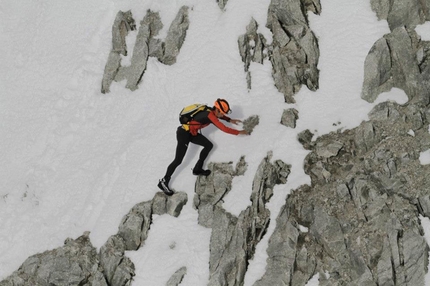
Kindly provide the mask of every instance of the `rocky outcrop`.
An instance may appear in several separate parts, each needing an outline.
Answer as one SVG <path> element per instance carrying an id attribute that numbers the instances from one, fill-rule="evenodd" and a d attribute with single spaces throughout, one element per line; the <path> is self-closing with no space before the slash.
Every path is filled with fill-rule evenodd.
<path id="1" fill-rule="evenodd" d="M 246 33 L 238 38 L 238 42 L 240 54 L 245 66 L 245 71 L 247 74 L 247 81 L 248 89 L 251 89 L 251 75 L 249 68 L 251 62 L 263 63 L 264 58 L 268 57 L 271 61 L 273 70 L 272 73 L 275 85 L 280 92 L 284 95 L 285 102 L 290 103 L 296 102 L 293 97 L 300 89 L 304 83 L 309 89 L 314 91 L 318 89 L 319 71 L 317 68 L 319 57 L 319 50 L 316 38 L 309 27 L 306 14 L 308 10 L 318 15 L 321 11 L 321 6 L 319 0 L 300 1 L 272 0 L 269 7 L 268 12 L 267 27 L 271 30 L 273 37 L 270 45 L 266 44 L 266 40 L 262 34 L 257 33 L 258 25 L 253 18 L 246 29 Z"/>
<path id="2" fill-rule="evenodd" d="M 370 0 L 372 9 L 377 15 L 379 20 L 384 19 L 388 22 L 390 29 L 393 30 L 399 27 L 405 27 L 413 29 L 418 25 L 430 20 L 430 1 L 426 0 L 423 1 L 419 0 L 410 0 L 406 1 L 398 0 L 391 1 L 383 0 Z"/>
<path id="3" fill-rule="evenodd" d="M 410 30 L 400 26 L 376 42 L 370 51 L 365 61 L 364 72 L 364 79 L 362 93 L 362 98 L 370 102 L 374 101 L 380 93 L 387 91 L 394 87 L 404 90 L 410 100 L 416 101 L 420 101 L 425 104 L 429 103 L 428 93 L 430 73 L 429 68 L 429 43 L 420 41 L 419 37 L 414 30 Z"/>
<path id="4" fill-rule="evenodd" d="M 127 53 L 126 37 L 129 31 L 136 29 L 135 20 L 133 19 L 131 11 L 123 12 L 119 11 L 115 19 L 112 29 L 112 49 L 110 53 L 105 67 L 101 90 L 102 93 L 107 93 L 112 82 L 115 78 L 121 65 L 121 55 L 127 56 L 128 52 Z"/>
<path id="5" fill-rule="evenodd" d="M 319 50 L 316 38 L 309 27 L 305 9 L 308 9 L 316 14 L 320 14 L 320 5 L 318 0 L 314 1 L 304 1 L 309 5 L 303 5 L 301 0 L 288 1 L 282 0 L 272 0 L 269 7 L 267 25 L 273 35 L 273 45 L 271 49 L 270 58 L 273 68 L 272 74 L 274 79 L 275 85 L 280 92 L 284 94 L 285 102 L 290 103 L 295 103 L 293 97 L 300 89 L 304 83 L 309 89 L 314 91 L 318 89 L 319 73 L 317 68 L 319 57 Z"/>
<path id="6" fill-rule="evenodd" d="M 311 152 L 305 160 L 305 171 L 311 178 L 312 186 L 304 186 L 292 192 L 287 198 L 277 220 L 277 226 L 269 242 L 266 274 L 254 285 L 304 285 L 317 272 L 320 276 L 320 285 L 423 285 L 428 263 L 428 247 L 423 236 L 423 230 L 420 224 L 419 215 L 428 215 L 427 206 L 430 181 L 427 175 L 430 167 L 421 165 L 419 161 L 419 153 L 430 148 L 430 140 L 428 115 L 419 105 L 409 104 L 403 106 L 390 102 L 384 102 L 375 107 L 369 115 L 370 121 L 364 122 L 356 128 L 342 132 L 334 132 L 316 139 L 314 143 L 307 145 Z"/>
<path id="7" fill-rule="evenodd" d="M 257 32 L 258 26 L 257 22 L 253 18 L 246 28 L 246 33 L 240 36 L 238 40 L 239 49 L 240 55 L 244 64 L 244 69 L 246 73 L 247 82 L 247 86 L 250 91 L 252 86 L 251 81 L 251 73 L 249 69 L 251 62 L 254 62 L 262 64 L 265 57 L 267 57 L 267 49 L 266 40 L 262 34 Z"/>
<path id="8" fill-rule="evenodd" d="M 0 286 L 16 286 L 39 285 L 93 285 L 108 286 L 99 263 L 99 258 L 96 250 L 92 245 L 88 237 L 89 233 L 86 233 L 75 240 L 69 239 L 65 241 L 64 246 L 59 248 L 29 257 L 16 272 L 15 272 L 7 279 L 0 282 Z"/>
<path id="9" fill-rule="evenodd" d="M 101 247 L 100 252 L 100 264 L 103 270 L 104 276 L 109 285 L 131 285 L 132 279 L 135 274 L 135 268 L 133 262 L 129 258 L 124 256 L 126 248 L 126 244 L 123 238 L 119 235 L 115 235 L 110 237 L 106 243 Z"/>
<path id="10" fill-rule="evenodd" d="M 281 124 L 287 127 L 294 128 L 296 127 L 296 122 L 298 119 L 299 118 L 297 109 L 291 108 L 289 109 L 285 109 L 283 112 L 281 119 Z"/>
<path id="11" fill-rule="evenodd" d="M 184 41 L 189 26 L 188 13 L 188 7 L 183 5 L 180 9 L 176 17 L 171 24 L 168 33 L 164 42 L 156 37 L 163 26 L 159 13 L 148 10 L 143 20 L 141 21 L 134 48 L 130 66 L 121 66 L 121 55 L 126 55 L 126 48 L 125 37 L 129 30 L 135 29 L 134 21 L 130 12 L 119 12 L 113 26 L 113 47 L 107 62 L 102 82 L 101 93 L 107 93 L 113 80 L 118 81 L 127 80 L 126 87 L 133 91 L 137 89 L 140 82 L 146 69 L 147 62 L 149 57 L 155 57 L 161 62 L 168 65 L 174 64 Z"/>
<path id="12" fill-rule="evenodd" d="M 211 164 L 212 174 L 208 177 L 200 177 L 196 184 L 196 195 L 194 199 L 194 206 L 199 210 L 199 223 L 204 226 L 212 228 L 210 247 L 210 259 L 209 263 L 210 277 L 208 285 L 242 285 L 249 261 L 254 255 L 256 246 L 265 234 L 270 220 L 270 212 L 265 206 L 273 194 L 273 187 L 277 184 L 285 183 L 290 171 L 290 166 L 279 160 L 271 163 L 272 154 L 269 153 L 260 165 L 254 178 L 251 197 L 252 204 L 237 217 L 225 211 L 222 207 L 223 197 L 231 191 L 233 177 L 241 174 L 244 161 L 243 157 L 234 170 L 232 163 Z"/>
<path id="13" fill-rule="evenodd" d="M 131 285 L 135 272 L 134 264 L 128 257 L 124 256 L 125 251 L 136 250 L 140 248 L 146 240 L 148 231 L 152 222 L 152 214 L 169 214 L 177 217 L 188 200 L 186 193 L 180 192 L 168 197 L 159 191 L 151 201 L 139 203 L 132 208 L 128 214 L 123 217 L 117 234 L 111 236 L 101 248 L 99 254 L 91 244 L 89 237 L 89 232 L 75 240 L 67 239 L 64 246 L 41 254 L 37 254 L 27 259 L 18 270 L 0 283 L 1 286 L 53 285 L 81 285 L 104 286 L 110 285 L 121 286 Z M 171 282 L 180 281 L 187 271 L 181 268 Z"/>
<path id="14" fill-rule="evenodd" d="M 259 124 L 259 117 L 258 115 L 254 115 L 249 117 L 243 121 L 243 129 L 247 131 L 250 135 L 252 133 L 255 127 L 255 126 Z"/>
<path id="15" fill-rule="evenodd" d="M 181 283 L 184 276 L 186 275 L 187 269 L 186 267 L 182 267 L 176 271 L 171 277 L 166 284 L 166 286 L 177 286 Z"/>

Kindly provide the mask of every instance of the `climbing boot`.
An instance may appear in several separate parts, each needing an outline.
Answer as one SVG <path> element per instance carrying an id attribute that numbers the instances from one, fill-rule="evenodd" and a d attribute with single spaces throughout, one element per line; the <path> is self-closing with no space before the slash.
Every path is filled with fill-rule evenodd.
<path id="1" fill-rule="evenodd" d="M 206 176 L 210 175 L 211 171 L 209 170 L 205 170 L 201 167 L 203 167 L 203 161 L 199 159 L 196 164 L 194 168 L 193 169 L 193 175 L 199 176 L 200 175 Z"/>
<path id="2" fill-rule="evenodd" d="M 193 169 L 193 175 L 200 176 L 198 175 L 209 176 L 211 174 L 211 170 L 198 169 L 200 170 Z"/>
<path id="3" fill-rule="evenodd" d="M 169 181 L 170 180 L 166 180 L 166 178 L 161 178 L 163 179 L 159 180 L 158 187 L 168 196 L 170 196 L 174 194 L 174 192 L 170 189 L 168 185 Z"/>

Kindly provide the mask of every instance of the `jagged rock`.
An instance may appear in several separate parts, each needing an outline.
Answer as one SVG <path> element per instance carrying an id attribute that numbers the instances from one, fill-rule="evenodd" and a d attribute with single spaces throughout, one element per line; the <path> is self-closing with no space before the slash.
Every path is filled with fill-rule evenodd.
<path id="1" fill-rule="evenodd" d="M 317 143 L 315 147 L 315 151 L 318 156 L 322 157 L 327 158 L 335 156 L 339 153 L 339 150 L 343 147 L 343 143 L 336 141 L 332 141 L 334 142 L 330 142 L 324 143 L 326 142 Z"/>
<path id="2" fill-rule="evenodd" d="M 187 268 L 185 267 L 181 267 L 183 268 L 178 269 L 172 276 L 168 281 L 166 284 L 166 286 L 177 286 L 181 283 L 183 278 L 186 274 L 187 272 Z"/>
<path id="3" fill-rule="evenodd" d="M 306 150 L 310 150 L 312 146 L 312 139 L 314 135 L 313 133 L 312 133 L 307 129 L 298 134 L 297 138 L 298 140 L 303 146 Z"/>
<path id="4" fill-rule="evenodd" d="M 249 68 L 251 62 L 256 62 L 262 64 L 264 59 L 267 55 L 266 48 L 266 40 L 262 34 L 257 33 L 258 25 L 256 21 L 252 17 L 250 24 L 247 26 L 245 34 L 240 36 L 238 40 L 239 50 L 242 60 L 245 65 L 244 69 L 247 74 L 247 83 L 248 89 L 251 89 L 251 76 Z"/>
<path id="5" fill-rule="evenodd" d="M 152 207 L 153 209 L 153 213 L 159 215 L 168 214 L 175 217 L 178 217 L 183 207 L 188 201 L 188 197 L 186 193 L 182 192 L 177 192 L 172 195 L 168 197 L 161 192 L 158 192 L 153 199 L 153 203 Z"/>
<path id="6" fill-rule="evenodd" d="M 265 206 L 273 193 L 273 188 L 276 184 L 285 183 L 292 167 L 279 160 L 270 163 L 272 155 L 269 151 L 268 155 L 261 163 L 254 178 L 251 197 L 252 205 L 247 208 L 237 217 L 225 211 L 222 207 L 222 198 L 230 191 L 232 179 L 235 174 L 231 163 L 209 164 L 212 171 L 211 175 L 205 178 L 199 178 L 196 184 L 196 195 L 193 203 L 199 211 L 199 223 L 212 229 L 210 248 L 211 252 L 209 265 L 210 273 L 209 285 L 242 285 L 249 259 L 253 257 L 256 246 L 266 232 L 270 218 L 270 212 Z"/>
<path id="7" fill-rule="evenodd" d="M 103 273 L 109 285 L 131 285 L 132 279 L 135 274 L 135 270 L 134 265 L 129 258 L 124 256 L 124 253 L 126 249 L 126 245 L 122 237 L 118 235 L 115 235 L 110 237 L 106 243 L 101 247 L 100 252 L 100 264 L 104 269 Z"/>
<path id="8" fill-rule="evenodd" d="M 342 132 L 333 132 L 318 138 L 309 147 L 311 151 L 305 160 L 305 172 L 311 176 L 311 186 L 302 186 L 290 194 L 277 220 L 277 225 L 269 242 L 266 274 L 254 285 L 304 285 L 316 273 L 320 273 L 320 285 L 423 285 L 428 262 L 428 249 L 419 220 L 418 214 L 429 216 L 429 193 L 430 181 L 428 174 L 430 166 L 419 164 L 419 153 L 429 148 L 428 117 L 421 102 L 411 103 L 401 106 L 392 102 L 378 104 L 369 114 L 370 120 L 353 129 Z M 303 233 L 298 224 L 309 228 L 308 232 Z M 408 130 L 413 130 L 414 136 L 409 135 Z"/>
<path id="9" fill-rule="evenodd" d="M 140 23 L 135 45 L 134 47 L 130 66 L 124 67 L 120 77 L 115 80 L 120 81 L 122 76 L 127 80 L 126 87 L 133 91 L 137 89 L 137 86 L 141 79 L 146 68 L 147 62 L 149 55 L 149 43 L 153 37 L 157 36 L 159 32 L 163 26 L 161 19 L 158 12 L 153 12 L 148 10 L 146 15 Z"/>
<path id="10" fill-rule="evenodd" d="M 83 233 L 85 234 L 75 240 L 71 239 L 67 239 L 64 246 L 59 248 L 29 257 L 18 270 L 14 272 L 11 276 L 0 282 L 0 285 L 5 286 L 50 285 L 99 285 L 108 286 L 99 267 L 98 255 L 96 250 L 92 245 L 88 237 L 89 233 Z"/>
<path id="11" fill-rule="evenodd" d="M 249 117 L 243 121 L 243 129 L 247 131 L 250 135 L 255 127 L 255 126 L 259 124 L 259 117 L 258 115 L 254 115 Z"/>
<path id="12" fill-rule="evenodd" d="M 402 26 L 393 30 L 392 33 L 386 35 L 375 43 L 365 60 L 363 88 L 361 97 L 369 102 L 373 102 L 380 93 L 387 91 L 394 87 L 404 90 L 409 99 L 426 104 L 429 103 L 427 88 L 426 84 L 419 84 L 425 74 L 421 74 L 420 65 L 416 56 L 422 45 L 415 31 L 406 29 Z"/>
<path id="13" fill-rule="evenodd" d="M 236 165 L 236 168 L 235 175 L 238 176 L 244 175 L 247 169 L 247 165 L 248 165 L 245 160 L 245 158 L 246 157 L 242 156 L 241 157 Z"/>
<path id="14" fill-rule="evenodd" d="M 134 265 L 130 259 L 124 256 L 126 250 L 136 250 L 142 246 L 147 237 L 152 220 L 152 214 L 169 214 L 178 217 L 187 200 L 187 193 L 179 192 L 169 197 L 160 192 L 150 201 L 138 203 L 123 217 L 117 234 L 110 237 L 106 243 L 102 246 L 99 255 L 90 242 L 87 233 L 75 240 L 67 239 L 64 247 L 33 256 L 27 259 L 18 271 L 5 280 L 0 282 L 0 286 L 53 285 L 86 285 L 103 286 L 112 285 L 125 286 L 130 285 L 134 276 Z M 183 272 L 181 268 L 176 276 L 180 276 Z M 241 162 L 242 165 L 247 163 Z"/>
<path id="15" fill-rule="evenodd" d="M 107 62 L 102 82 L 102 87 L 101 92 L 105 93 L 109 92 L 109 88 L 113 80 L 118 81 L 127 80 L 126 87 L 133 91 L 137 89 L 140 82 L 146 69 L 148 57 L 156 57 L 160 62 L 170 65 L 174 64 L 184 41 L 189 24 L 188 15 L 188 6 L 183 6 L 170 26 L 168 33 L 164 42 L 159 39 L 155 38 L 163 26 L 158 12 L 153 12 L 149 10 L 141 22 L 134 47 L 130 66 L 121 66 L 121 54 L 126 55 L 126 45 L 125 38 L 129 30 L 135 29 L 134 20 L 130 12 L 119 12 L 113 26 L 113 47 Z"/>
<path id="16" fill-rule="evenodd" d="M 118 235 L 122 237 L 124 241 L 126 246 L 125 250 L 137 250 L 146 239 L 149 228 L 152 221 L 151 217 L 152 215 L 152 202 L 151 201 L 147 202 L 143 202 L 136 205 L 132 208 L 128 214 L 124 216 L 120 224 L 119 228 Z"/>
<path id="17" fill-rule="evenodd" d="M 319 86 L 319 71 L 317 68 L 319 57 L 319 50 L 316 38 L 309 27 L 306 16 L 306 10 L 311 11 L 317 14 L 321 12 L 320 0 L 308 0 L 304 1 L 296 0 L 292 1 L 280 0 L 272 0 L 269 7 L 268 14 L 267 27 L 272 31 L 273 37 L 272 44 L 267 45 L 266 40 L 262 34 L 257 33 L 258 24 L 253 18 L 246 28 L 246 33 L 238 38 L 239 51 L 245 68 L 248 89 L 251 89 L 251 75 L 249 68 L 251 62 L 255 62 L 262 63 L 267 54 L 272 64 L 273 69 L 272 73 L 277 89 L 284 94 L 285 101 L 288 103 L 295 103 L 293 96 L 300 90 L 302 84 L 306 84 L 309 89 L 315 91 Z"/>
<path id="18" fill-rule="evenodd" d="M 276 220 L 276 228 L 269 241 L 269 245 L 267 249 L 268 257 L 266 271 L 262 278 L 255 283 L 254 286 L 277 285 L 291 285 L 291 279 L 294 268 L 295 260 L 297 249 L 298 240 L 300 232 L 295 225 L 296 221 L 291 221 L 290 218 L 288 207 L 283 206 Z M 280 260 L 279 257 L 285 258 Z"/>
<path id="19" fill-rule="evenodd" d="M 298 112 L 296 109 L 292 108 L 290 109 L 288 109 L 284 110 L 283 115 L 282 113 L 281 124 L 282 124 L 288 127 L 295 128 L 296 126 L 296 122 L 299 117 L 298 116 Z"/>
<path id="20" fill-rule="evenodd" d="M 231 189 L 232 179 L 235 174 L 235 170 L 233 168 L 232 163 L 209 163 L 209 169 L 213 172 L 207 177 L 198 177 L 196 184 L 196 195 L 194 196 L 193 205 L 197 209 L 199 214 L 198 219 L 199 224 L 208 228 L 212 227 L 214 213 L 215 207 L 218 203 L 222 203 L 222 199 Z"/>
<path id="21" fill-rule="evenodd" d="M 182 6 L 179 11 L 176 17 L 171 24 L 167 35 L 165 40 L 164 49 L 164 54 L 159 60 L 163 63 L 169 65 L 176 63 L 176 59 L 182 46 L 185 39 L 187 30 L 189 26 L 188 11 L 189 8 L 186 6 Z"/>
<path id="22" fill-rule="evenodd" d="M 356 132 L 355 135 L 354 141 L 359 150 L 363 151 L 361 152 L 365 152 L 370 149 L 381 140 L 381 138 L 378 133 L 378 132 L 375 131 L 374 124 L 371 122 L 365 122 L 358 127 Z"/>
<path id="23" fill-rule="evenodd" d="M 426 195 L 418 198 L 419 208 L 420 213 L 424 216 L 429 217 L 430 217 L 430 195 Z"/>
<path id="24" fill-rule="evenodd" d="M 384 19 L 388 22 L 390 29 L 393 30 L 396 28 L 405 26 L 409 28 L 415 28 L 417 25 L 422 24 L 426 21 L 430 20 L 430 14 L 429 10 L 430 6 L 430 2 L 428 1 L 413 0 L 403 1 L 397 0 L 393 1 L 381 0 L 371 0 L 371 4 L 372 10 L 376 12 L 379 20 Z"/>
<path id="25" fill-rule="evenodd" d="M 129 285 L 134 274 L 134 266 L 130 259 L 124 256 L 124 251 L 129 250 L 137 250 L 146 240 L 150 226 L 152 222 L 152 214 L 169 214 L 176 217 L 180 214 L 182 207 L 187 203 L 187 193 L 179 192 L 169 197 L 160 192 L 158 192 L 151 201 L 143 202 L 136 204 L 122 220 L 117 235 L 110 237 L 108 241 L 100 250 L 101 264 L 105 269 L 104 274 L 107 281 L 113 285 Z"/>
<path id="26" fill-rule="evenodd" d="M 127 56 L 127 48 L 125 39 L 127 35 L 130 30 L 135 30 L 136 28 L 135 22 L 130 11 L 125 12 L 119 11 L 115 19 L 112 29 L 112 49 L 109 55 L 105 69 L 102 81 L 101 93 L 105 93 L 109 92 L 109 88 L 112 82 L 115 78 L 120 67 L 121 63 L 121 55 Z"/>
<path id="27" fill-rule="evenodd" d="M 269 9 L 268 14 L 267 27 L 272 31 L 273 37 L 273 42 L 269 57 L 272 63 L 273 69 L 272 73 L 277 89 L 284 94 L 285 102 L 290 103 L 296 102 L 293 97 L 300 89 L 303 83 L 311 90 L 318 90 L 318 84 L 319 72 L 317 68 L 319 57 L 319 51 L 316 38 L 308 26 L 306 15 L 300 0 L 289 1 L 281 0 L 272 0 Z M 308 1 L 306 7 L 315 12 L 320 12 L 320 6 L 319 1 Z"/>
<path id="28" fill-rule="evenodd" d="M 321 11 L 321 5 L 319 0 L 303 0 L 302 2 L 305 8 L 307 8 L 304 10 L 310 11 L 317 15 L 320 15 Z"/>

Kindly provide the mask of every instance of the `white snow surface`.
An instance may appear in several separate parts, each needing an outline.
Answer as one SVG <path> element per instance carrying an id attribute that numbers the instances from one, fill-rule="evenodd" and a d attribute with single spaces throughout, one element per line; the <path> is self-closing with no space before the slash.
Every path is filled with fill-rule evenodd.
<path id="1" fill-rule="evenodd" d="M 298 132 L 309 129 L 318 136 L 337 130 L 354 128 L 368 118 L 367 114 L 380 100 L 394 100 L 403 104 L 407 99 L 403 91 L 392 90 L 371 105 L 360 98 L 365 57 L 374 43 L 389 31 L 386 21 L 378 21 L 367 0 L 321 1 L 322 15 L 309 14 L 310 25 L 320 43 L 320 88 L 314 93 L 304 86 L 295 97 L 296 104 L 286 104 L 274 85 L 270 61 L 251 64 L 252 90 L 247 90 L 246 77 L 238 48 L 237 38 L 244 33 L 252 17 L 259 23 L 259 31 L 271 42 L 270 31 L 265 27 L 269 1 L 230 0 L 223 12 L 214 0 L 91 0 L 59 1 L 3 0 L 0 4 L 0 118 L 1 125 L 0 156 L 0 279 L 4 279 L 14 271 L 31 255 L 62 246 L 66 237 L 76 238 L 89 230 L 92 244 L 98 249 L 117 231 L 122 217 L 137 203 L 150 200 L 159 191 L 156 185 L 173 158 L 176 145 L 175 132 L 178 125 L 177 115 L 183 106 L 197 102 L 211 105 L 219 97 L 227 99 L 233 109 L 232 118 L 242 119 L 258 114 L 261 122 L 250 136 L 231 136 L 211 126 L 202 131 L 215 145 L 207 162 L 237 162 L 242 155 L 249 165 L 245 176 L 235 178 L 233 188 L 223 204 L 226 210 L 237 215 L 249 205 L 253 177 L 259 164 L 269 151 L 273 151 L 273 160 L 280 159 L 293 166 L 287 185 L 277 185 L 269 205 L 272 221 L 267 234 L 258 246 L 245 280 L 245 285 L 253 285 L 265 272 L 268 240 L 275 226 L 275 219 L 289 191 L 311 181 L 303 170 L 303 161 L 308 152 L 295 140 Z M 187 273 L 181 285 L 206 285 L 208 280 L 209 245 L 211 230 L 197 224 L 197 212 L 192 206 L 195 178 L 190 172 L 201 149 L 191 145 L 183 163 L 175 172 L 170 185 L 176 190 L 187 192 L 189 200 L 178 219 L 167 215 L 155 216 L 145 245 L 137 251 L 125 253 L 135 263 L 136 273 L 133 285 L 164 285 L 173 273 L 183 266 L 187 266 Z M 151 57 L 138 90 L 132 92 L 125 88 L 125 82 L 113 83 L 109 94 L 101 94 L 100 90 L 104 69 L 111 47 L 111 30 L 117 12 L 131 10 L 138 26 L 148 9 L 159 12 L 164 26 L 158 37 L 164 40 L 169 25 L 182 5 L 191 7 L 189 15 L 190 23 L 185 42 L 174 65 L 168 67 Z M 294 130 L 280 124 L 281 113 L 288 108 L 297 108 L 300 117 Z M 129 63 L 137 32 L 130 32 L 127 40 L 129 56 L 123 58 L 123 64 Z M 307 285 L 318 285 L 317 275 Z"/>

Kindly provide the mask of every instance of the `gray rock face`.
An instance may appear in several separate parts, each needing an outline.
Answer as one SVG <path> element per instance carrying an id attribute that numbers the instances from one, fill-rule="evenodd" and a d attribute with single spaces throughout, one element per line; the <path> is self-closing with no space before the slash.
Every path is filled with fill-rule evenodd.
<path id="1" fill-rule="evenodd" d="M 135 274 L 134 269 L 135 271 L 134 265 L 129 258 L 124 256 L 124 253 L 126 249 L 126 244 L 121 236 L 115 235 L 110 237 L 106 243 L 101 247 L 100 252 L 100 264 L 103 268 L 104 275 L 109 285 L 131 285 L 131 281 Z"/>
<path id="2" fill-rule="evenodd" d="M 238 42 L 240 54 L 245 67 L 248 89 L 251 89 L 251 75 L 249 68 L 251 62 L 262 63 L 267 56 L 270 60 L 273 68 L 272 74 L 277 88 L 284 95 L 286 103 L 294 103 L 295 101 L 293 97 L 300 89 L 304 83 L 309 89 L 314 91 L 318 89 L 319 73 L 317 68 L 319 57 L 319 50 L 316 38 L 310 29 L 307 21 L 306 10 L 314 13 L 319 14 L 321 10 L 321 6 L 319 0 L 310 0 L 304 1 L 296 0 L 292 1 L 280 0 L 272 0 L 268 10 L 268 14 L 267 27 L 272 31 L 273 37 L 272 44 L 267 45 L 266 40 L 263 35 L 257 32 L 258 24 L 253 18 L 247 27 L 245 34 L 239 37 Z"/>
<path id="3" fill-rule="evenodd" d="M 136 204 L 128 214 L 124 216 L 120 224 L 118 234 L 124 240 L 125 246 L 125 250 L 135 250 L 139 249 L 140 245 L 146 240 L 148 231 L 152 220 L 151 218 L 152 214 L 152 201 Z"/>
<path id="4" fill-rule="evenodd" d="M 427 44 L 420 41 L 415 31 L 399 27 L 375 43 L 365 60 L 364 79 L 362 93 L 362 98 L 372 103 L 380 93 L 387 91 L 394 87 L 404 90 L 410 100 L 421 101 L 426 104 L 429 102 L 427 94 L 428 84 L 424 79 L 429 77 L 427 66 L 427 58 L 430 52 L 425 48 Z"/>
<path id="5" fill-rule="evenodd" d="M 258 115 L 254 115 L 249 117 L 243 121 L 243 129 L 247 131 L 248 131 L 249 134 L 252 134 L 253 131 L 256 125 L 257 126 L 259 123 L 259 117 Z"/>
<path id="6" fill-rule="evenodd" d="M 235 171 L 231 164 L 211 164 L 212 174 L 206 178 L 200 178 L 197 182 L 194 203 L 199 212 L 199 223 L 212 229 L 210 248 L 211 253 L 209 262 L 210 276 L 208 285 L 243 285 L 243 281 L 247 268 L 248 260 L 252 258 L 255 252 L 255 247 L 265 234 L 269 223 L 270 211 L 264 206 L 270 199 L 273 193 L 273 187 L 277 184 L 285 183 L 291 168 L 280 160 L 270 163 L 272 155 L 270 152 L 260 165 L 254 179 L 251 197 L 252 205 L 246 209 L 237 218 L 222 208 L 222 199 L 231 189 L 232 178 L 237 174 L 237 167 Z"/>
<path id="7" fill-rule="evenodd" d="M 419 164 L 419 153 L 430 148 L 429 122 L 421 104 L 410 104 L 403 106 L 390 102 L 384 102 L 375 107 L 369 115 L 370 121 L 364 122 L 356 128 L 342 132 L 334 132 L 316 139 L 314 143 L 308 145 L 312 152 L 305 159 L 305 172 L 311 176 L 311 186 L 302 186 L 290 194 L 277 220 L 277 226 L 269 242 L 266 274 L 254 285 L 304 285 L 316 273 L 320 273 L 320 285 L 423 285 L 428 262 L 428 247 L 424 238 L 418 215 L 428 215 L 429 166 Z M 414 136 L 409 135 L 412 129 Z"/>
<path id="8" fill-rule="evenodd" d="M 176 17 L 173 21 L 170 27 L 166 38 L 164 44 L 164 53 L 162 57 L 159 57 L 159 60 L 163 63 L 169 65 L 176 63 L 176 59 L 182 46 L 185 39 L 186 35 L 189 25 L 188 12 L 189 8 L 186 6 L 180 7 L 180 9 Z"/>
<path id="9" fill-rule="evenodd" d="M 11 276 L 0 282 L 1 286 L 53 285 L 81 285 L 104 286 L 110 285 L 121 286 L 131 285 L 135 272 L 134 264 L 128 257 L 124 256 L 125 251 L 139 249 L 145 242 L 152 220 L 152 214 L 169 214 L 173 216 L 178 216 L 187 201 L 187 193 L 179 192 L 167 198 L 163 193 L 158 192 L 151 201 L 138 203 L 122 218 L 117 235 L 112 235 L 101 248 L 99 254 L 91 244 L 87 233 L 75 240 L 67 239 L 64 246 L 41 254 L 37 254 L 27 259 L 18 270 L 14 272 Z M 186 269 L 180 269 L 171 283 L 181 280 L 186 273 Z"/>
<path id="10" fill-rule="evenodd" d="M 102 82 L 101 92 L 105 93 L 109 92 L 109 88 L 113 80 L 118 81 L 127 80 L 126 87 L 133 91 L 137 89 L 140 82 L 146 69 L 147 61 L 150 56 L 155 57 L 161 62 L 168 65 L 174 64 L 184 41 L 189 26 L 188 13 L 188 7 L 184 6 L 180 8 L 176 17 L 171 24 L 168 33 L 164 42 L 155 38 L 163 26 L 159 13 L 148 10 L 144 18 L 141 22 L 134 47 L 130 66 L 121 66 L 121 54 L 126 55 L 126 48 L 125 37 L 129 30 L 135 29 L 134 21 L 130 11 L 125 13 L 119 12 L 113 26 L 113 47 L 107 62 Z"/>
<path id="11" fill-rule="evenodd" d="M 121 55 L 127 56 L 127 48 L 125 39 L 129 31 L 136 29 L 135 22 L 130 11 L 125 12 L 119 11 L 114 22 L 112 29 L 112 49 L 109 55 L 105 69 L 103 78 L 102 83 L 101 92 L 105 93 L 109 92 L 109 88 L 112 82 L 115 78 L 121 65 Z"/>
<path id="12" fill-rule="evenodd" d="M 313 144 L 312 139 L 314 135 L 314 134 L 307 129 L 298 134 L 297 139 L 299 142 L 300 143 L 303 145 L 304 149 L 309 150 Z"/>
<path id="13" fill-rule="evenodd" d="M 415 0 L 395 0 L 391 1 L 385 0 L 371 0 L 372 10 L 376 12 L 379 20 L 384 19 L 388 22 L 390 29 L 393 30 L 399 27 L 405 26 L 414 29 L 417 25 L 422 24 L 426 21 L 430 20 L 430 1 L 426 0 L 425 1 Z"/>
<path id="14" fill-rule="evenodd" d="M 16 272 L 15 272 L 7 279 L 0 282 L 1 286 L 54 285 L 108 285 L 102 273 L 102 269 L 99 266 L 99 261 L 97 252 L 89 240 L 87 233 L 75 240 L 69 239 L 66 240 L 64 246 L 59 248 L 29 257 Z"/>
<path id="15" fill-rule="evenodd" d="M 265 57 L 267 57 L 266 40 L 263 35 L 257 32 L 258 26 L 257 22 L 252 18 L 250 24 L 246 28 L 246 32 L 244 35 L 240 36 L 238 42 L 240 55 L 245 65 L 244 69 L 247 74 L 247 83 L 248 89 L 251 89 L 251 74 L 249 68 L 251 62 L 254 62 L 262 64 Z"/>
<path id="16" fill-rule="evenodd" d="M 281 120 L 281 124 L 287 127 L 294 128 L 296 127 L 296 122 L 298 119 L 298 112 L 296 109 L 292 108 L 291 109 L 287 109 L 283 112 Z"/>
<path id="17" fill-rule="evenodd" d="M 287 1 L 283 0 L 272 0 L 269 9 L 268 14 L 267 27 L 272 31 L 273 37 L 273 43 L 271 49 L 270 58 L 273 68 L 273 76 L 277 89 L 284 94 L 285 102 L 290 103 L 294 103 L 293 95 L 299 91 L 302 84 L 305 84 L 310 90 L 314 90 L 318 89 L 318 84 L 319 72 L 317 68 L 319 57 L 319 51 L 316 38 L 308 26 L 306 15 L 300 0 Z M 320 6 L 319 1 L 307 1 L 308 5 L 304 6 L 312 11 L 320 13 Z"/>

